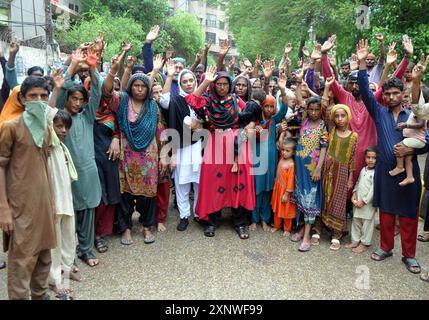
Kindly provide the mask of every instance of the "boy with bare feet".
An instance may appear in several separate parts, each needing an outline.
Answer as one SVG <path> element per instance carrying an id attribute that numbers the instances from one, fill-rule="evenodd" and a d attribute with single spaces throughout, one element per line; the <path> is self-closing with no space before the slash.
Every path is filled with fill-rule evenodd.
<path id="1" fill-rule="evenodd" d="M 366 251 L 371 244 L 371 241 L 374 229 L 375 220 L 375 216 L 377 209 L 372 206 L 373 190 L 373 184 L 376 160 L 377 155 L 375 147 L 368 147 L 365 153 L 365 158 L 366 166 L 362 169 L 358 180 L 356 184 L 352 198 L 352 202 L 354 206 L 353 211 L 353 220 L 351 230 L 351 243 L 346 245 L 346 248 L 352 248 L 352 251 L 356 253 L 361 253 Z"/>

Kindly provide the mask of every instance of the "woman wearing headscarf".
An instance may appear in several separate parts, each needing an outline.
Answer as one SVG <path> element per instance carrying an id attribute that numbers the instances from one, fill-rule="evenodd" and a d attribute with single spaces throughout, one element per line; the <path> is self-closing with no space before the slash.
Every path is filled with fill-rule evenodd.
<path id="1" fill-rule="evenodd" d="M 199 117 L 204 120 L 207 127 L 211 133 L 204 154 L 201 171 L 199 195 L 196 208 L 197 213 L 202 221 L 206 221 L 204 234 L 209 237 L 213 237 L 220 218 L 222 209 L 231 207 L 234 226 L 241 239 L 245 239 L 249 237 L 247 224 L 249 211 L 255 208 L 255 193 L 253 173 L 250 154 L 247 141 L 240 148 L 238 169 L 236 173 L 231 171 L 234 161 L 234 140 L 238 133 L 239 123 L 239 112 L 245 108 L 245 103 L 236 95 L 232 93 L 232 82 L 229 74 L 225 72 L 216 73 L 216 68 L 212 68 L 205 74 L 205 79 L 195 92 L 185 97 L 186 101 L 196 112 Z"/>
<path id="2" fill-rule="evenodd" d="M 181 71 L 178 77 L 179 89 L 179 95 L 172 96 L 170 92 L 172 82 L 174 74 L 174 65 L 170 60 L 167 64 L 168 68 L 167 72 L 168 76 L 161 98 L 161 107 L 168 110 L 168 125 L 170 129 L 175 130 L 179 134 L 180 144 L 173 149 L 173 159 L 171 164 L 175 186 L 177 203 L 180 214 L 180 221 L 177 227 L 177 231 L 183 231 L 187 228 L 191 214 L 191 209 L 189 195 L 192 187 L 194 194 L 194 217 L 198 217 L 195 213 L 195 209 L 198 199 L 198 193 L 202 158 L 201 153 L 202 147 L 202 143 L 201 139 L 192 139 L 193 131 L 198 130 L 198 125 L 199 121 L 195 112 L 186 102 L 185 97 L 195 91 L 197 84 L 197 80 L 194 74 L 189 70 L 185 69 Z M 185 123 L 190 120 L 190 125 Z"/>
<path id="3" fill-rule="evenodd" d="M 158 108 L 155 101 L 151 97 L 151 85 L 148 77 L 141 73 L 134 74 L 129 80 L 126 90 L 119 93 L 113 92 L 113 82 L 122 59 L 113 57 L 111 64 L 111 69 L 104 83 L 103 92 L 112 94 L 108 105 L 116 114 L 119 127 L 121 132 L 119 172 L 121 197 L 118 210 L 119 231 L 122 235 L 121 244 L 130 245 L 133 241 L 131 236 L 132 222 L 132 216 L 135 206 L 140 215 L 139 221 L 143 226 L 142 232 L 146 244 L 153 243 L 155 239 L 150 228 L 156 224 L 156 199 L 158 179 L 158 147 L 156 139 L 156 135 L 158 124 Z"/>
<path id="4" fill-rule="evenodd" d="M 348 196 L 348 192 L 353 188 L 353 175 L 355 168 L 355 153 L 358 140 L 358 135 L 349 129 L 349 124 L 352 118 L 351 112 L 349 106 L 338 104 L 331 109 L 331 120 L 335 125 L 331 133 L 329 140 L 329 145 L 326 158 L 323 175 L 323 181 L 324 199 L 322 209 L 321 219 L 324 225 L 332 231 L 331 250 L 340 250 L 340 238 L 347 230 L 347 223 L 346 204 Z M 321 230 L 321 225 L 319 221 L 316 226 L 316 231 L 320 236 Z"/>

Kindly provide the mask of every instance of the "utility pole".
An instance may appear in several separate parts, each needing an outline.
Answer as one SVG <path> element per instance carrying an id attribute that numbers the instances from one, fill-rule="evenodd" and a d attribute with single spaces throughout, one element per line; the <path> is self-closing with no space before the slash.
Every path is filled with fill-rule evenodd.
<path id="1" fill-rule="evenodd" d="M 52 19 L 51 5 L 50 0 L 44 0 L 45 14 L 45 25 L 46 37 L 46 41 L 47 45 L 51 45 L 53 41 Z"/>
<path id="2" fill-rule="evenodd" d="M 45 21 L 46 43 L 46 65 L 48 69 L 47 71 L 49 75 L 50 71 L 49 68 L 53 65 L 54 57 L 54 51 L 53 34 L 52 19 L 51 4 L 50 0 L 44 0 L 45 14 Z"/>

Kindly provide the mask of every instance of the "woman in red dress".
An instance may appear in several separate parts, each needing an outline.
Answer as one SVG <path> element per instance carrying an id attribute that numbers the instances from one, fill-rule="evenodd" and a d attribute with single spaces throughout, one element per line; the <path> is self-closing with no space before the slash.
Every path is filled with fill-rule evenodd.
<path id="1" fill-rule="evenodd" d="M 249 212 L 255 208 L 255 197 L 254 180 L 251 161 L 251 154 L 246 141 L 240 146 L 238 157 L 239 162 L 237 172 L 231 172 L 234 161 L 234 141 L 239 132 L 239 112 L 245 108 L 245 104 L 239 97 L 232 93 L 232 82 L 228 73 L 224 72 L 216 73 L 216 68 L 211 68 L 205 75 L 205 79 L 196 91 L 185 98 L 187 102 L 205 122 L 206 127 L 210 132 L 210 137 L 204 150 L 203 164 L 201 170 L 199 189 L 199 195 L 196 207 L 196 211 L 201 220 L 205 222 L 204 236 L 213 237 L 220 218 L 222 209 L 231 207 L 234 227 L 241 239 L 249 238 L 248 227 L 248 220 Z"/>

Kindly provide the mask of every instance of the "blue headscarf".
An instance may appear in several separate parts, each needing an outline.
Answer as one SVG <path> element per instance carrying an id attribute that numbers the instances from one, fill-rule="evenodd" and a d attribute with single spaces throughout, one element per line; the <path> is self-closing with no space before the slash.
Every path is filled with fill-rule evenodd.
<path id="1" fill-rule="evenodd" d="M 121 92 L 121 101 L 117 116 L 119 127 L 126 137 L 128 142 L 134 151 L 141 152 L 145 150 L 150 145 L 154 138 L 157 130 L 158 114 L 158 109 L 156 103 L 151 97 L 151 88 L 149 78 L 143 74 L 135 74 L 130 79 L 127 86 L 126 92 Z M 141 80 L 148 89 L 145 101 L 135 122 L 131 122 L 128 118 L 128 113 L 129 101 L 132 97 L 132 85 L 136 80 Z"/>

